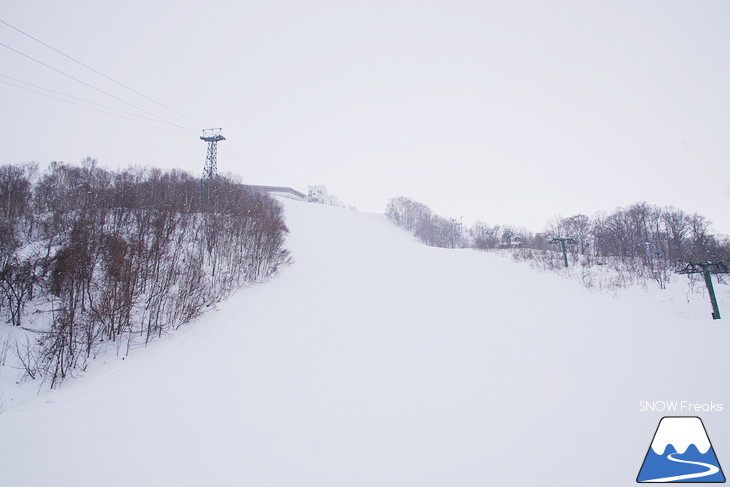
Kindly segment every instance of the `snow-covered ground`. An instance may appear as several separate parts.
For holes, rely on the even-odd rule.
[[[106,357],[78,379],[67,381],[60,390],[36,392],[35,384],[14,385],[15,371],[0,367],[0,485],[7,486],[228,486],[341,486],[632,485],[661,416],[666,415],[701,415],[720,462],[730,465],[730,395],[725,374],[730,368],[730,302],[726,285],[718,288],[725,320],[711,321],[706,295],[682,300],[682,290],[616,295],[589,291],[580,284],[486,252],[429,248],[390,224],[383,216],[284,200],[290,231],[288,245],[295,262],[270,282],[245,289],[193,324],[126,357]],[[724,412],[640,412],[640,400],[724,404]]]

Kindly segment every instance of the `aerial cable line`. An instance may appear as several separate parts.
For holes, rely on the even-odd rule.
[[[301,184],[305,184],[307,183],[290,173],[276,166],[258,161],[254,158],[250,156],[246,156],[233,151],[228,148],[223,148],[224,151],[243,161],[253,165],[265,171],[274,176],[290,180],[293,180]]]
[[[191,134],[198,134],[191,129],[174,123],[118,97],[85,82],[0,42],[0,45],[84,85],[122,102],[155,118],[153,119],[96,103],[25,82],[20,80],[14,79],[16,81],[88,103],[142,118],[159,122],[163,122],[186,131]],[[149,101],[198,126],[203,126],[200,123],[144,94],[109,76],[81,61],[67,54],[1,19],[1,23],[66,58],[110,81]],[[292,179],[302,184],[306,184],[305,181],[244,147],[231,141],[232,145],[252,155],[246,158],[227,149],[225,151],[270,173]],[[25,90],[62,101],[68,101],[26,89]],[[263,166],[267,165],[276,170],[279,174]],[[125,117],[118,117],[128,120],[136,121]],[[114,114],[96,110],[109,115]],[[24,89],[18,85],[14,87]],[[151,124],[145,124],[161,128]],[[8,76],[0,75],[12,79]],[[76,105],[88,108],[82,105]]]
[[[282,177],[286,179],[298,179],[292,175],[287,173],[280,169],[276,172],[273,167],[268,167],[258,162],[253,158],[244,156],[227,148],[222,147],[221,150],[245,162],[255,166],[277,177]],[[302,182],[301,179],[297,181]]]
[[[58,69],[0,42],[0,46],[4,47],[86,86],[122,102],[134,108],[150,115],[155,118],[146,117],[118,109],[66,94],[8,76],[0,74],[0,76],[61,95],[76,99],[83,102],[99,106],[156,122],[163,122],[183,130],[192,135],[198,134],[187,127],[176,124],[103,90],[70,75]],[[296,180],[302,184],[306,184],[302,179],[288,172],[242,146],[233,142],[234,145],[251,154],[253,156],[246,157],[227,149],[223,149],[238,158],[254,165],[265,171],[277,176]],[[163,128],[178,133],[182,132],[117,115],[101,110],[89,107],[7,82],[0,81],[0,83],[53,99],[123,119],[159,128]],[[270,166],[273,170],[264,166],[264,164]],[[258,158],[261,162],[254,160]]]
[[[284,176],[291,179],[295,180],[301,184],[307,184],[306,182],[292,173],[278,166],[272,162],[263,157],[258,155],[245,147],[244,147],[229,139],[228,141],[233,145],[246,152],[251,155],[246,159],[251,160],[258,160],[261,164],[265,164],[272,167],[274,169],[279,171],[279,176]],[[263,167],[260,164],[259,167]]]
[[[19,83],[52,93],[62,96],[77,100],[78,101],[103,108],[109,110],[116,111],[128,115],[151,121],[159,122],[159,120],[155,118],[149,117],[107,105],[102,104],[89,100],[45,87],[26,81],[0,73],[0,77],[8,79],[17,83]],[[14,85],[6,82],[5,84],[23,89],[23,87]],[[43,95],[43,93],[39,93],[31,90],[25,90],[35,93]],[[59,100],[63,102],[67,100]]]
[[[183,131],[123,116],[103,110],[78,103],[9,82],[0,80],[0,84],[10,86],[28,92],[69,104],[125,120],[142,124],[156,128],[173,132],[188,137],[188,132]],[[250,156],[245,156],[226,148],[221,149],[239,159],[275,176],[294,179],[301,183],[306,184],[305,182],[290,173],[268,161],[260,156],[256,156],[254,153],[236,143],[236,146],[266,162],[271,167],[267,167]],[[54,90],[6,75],[0,73],[0,77],[4,78],[55,94],[77,100],[84,103],[119,112],[153,122],[158,122],[158,120],[153,118],[148,117],[98,103]]]
[[[198,122],[171,108],[118,81],[90,66],[59,50],[16,27],[0,19],[0,23],[1,23],[20,33],[59,54],[110,81],[161,107],[192,123],[199,127],[204,126]]]
[[[64,72],[39,60],[1,42],[0,45],[35,62],[48,68],[79,83],[84,85],[134,108],[154,117],[159,121],[164,122],[172,126],[188,131],[192,134],[196,133],[188,127],[173,123],[158,115],[135,105],[102,89],[96,87],[86,82]]]
[[[225,147],[221,147],[220,151],[221,150],[243,161],[253,165],[265,171],[277,176],[281,176],[281,174],[276,174],[272,169],[262,165],[253,159],[249,157],[244,156]]]
[[[189,133],[169,127],[157,125],[147,122],[123,116],[96,108],[87,106],[68,100],[44,93],[25,87],[4,81],[0,79],[0,84],[3,84],[22,90],[42,96],[90,110],[94,111],[125,120],[142,124],[156,128],[173,132],[188,137]],[[155,119],[151,119],[147,117],[142,117],[149,120],[158,121]],[[141,115],[131,114],[136,117],[141,117]],[[87,103],[93,103],[85,100],[81,100]],[[107,107],[114,110],[121,111],[118,109]],[[71,95],[62,95],[66,97]],[[126,112],[122,111],[123,113],[130,113]],[[100,104],[94,103],[96,105]]]

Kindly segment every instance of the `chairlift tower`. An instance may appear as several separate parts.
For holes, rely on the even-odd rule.
[[[507,241],[506,242],[507,248],[511,248],[512,246],[512,238],[514,235],[512,231],[510,230],[506,230],[503,234],[502,238]]]
[[[456,239],[457,235],[460,238],[462,234],[463,217],[460,217],[460,220],[457,221],[454,217],[450,219],[451,223],[451,248],[455,248],[456,244]]]
[[[677,272],[680,274],[693,274],[702,273],[708,290],[712,308],[711,316],[715,320],[721,319],[720,313],[711,277],[712,274],[726,274],[730,273],[730,268],[725,262],[697,261],[691,261],[686,263],[685,267]]]
[[[568,261],[566,244],[573,244],[577,243],[573,238],[569,237],[556,237],[551,240],[547,243],[553,244],[560,243],[564,259],[564,264],[566,268],[570,266]]]

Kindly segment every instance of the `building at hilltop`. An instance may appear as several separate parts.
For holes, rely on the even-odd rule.
[[[319,203],[324,204],[330,204],[330,198],[326,186],[322,185],[309,185],[308,190],[307,201]]]
[[[266,193],[271,195],[280,196],[300,201],[307,201],[308,199],[306,195],[290,187],[274,186],[251,185],[247,185],[247,187],[255,191]]]

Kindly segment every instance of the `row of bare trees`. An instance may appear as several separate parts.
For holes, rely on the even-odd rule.
[[[89,158],[79,166],[53,162],[42,174],[35,165],[9,165],[0,167],[0,305],[8,323],[26,328],[34,338],[15,350],[29,376],[48,379],[52,388],[109,346],[126,351],[136,343],[144,343],[195,318],[205,308],[241,286],[267,278],[289,260],[284,245],[286,230],[280,206],[270,197],[252,191],[227,177],[211,181],[202,198],[201,180],[181,171],[140,168],[113,172],[101,168]]]
[[[392,222],[410,232],[417,238],[424,243],[431,246],[448,248],[463,247],[467,244],[460,226],[455,219],[448,219],[435,214],[428,206],[405,197],[397,197],[389,200],[386,209],[385,214]]]
[[[647,278],[655,281],[663,289],[673,274],[683,263],[693,260],[723,261],[730,258],[730,243],[727,238],[714,235],[710,229],[711,221],[699,214],[689,214],[673,207],[660,207],[643,202],[620,208],[609,214],[598,214],[592,218],[582,215],[556,219],[543,234],[536,235],[532,240],[532,248],[544,250],[548,248],[550,239],[557,236],[571,237],[575,242],[567,248],[574,262],[586,265],[599,264],[608,264],[638,280]]]
[[[593,217],[581,214],[565,218],[556,218],[543,232],[533,233],[523,228],[501,225],[491,226],[483,222],[477,222],[462,233],[457,231],[454,239],[454,221],[436,215],[424,204],[402,197],[390,199],[386,209],[386,216],[397,225],[411,232],[427,245],[451,247],[452,238],[461,245],[481,249],[510,248],[520,252],[522,257],[542,261],[545,267],[561,268],[564,260],[558,246],[550,243],[554,237],[569,237],[575,242],[567,247],[573,262],[588,266],[612,264],[623,273],[635,277],[634,281],[646,278],[653,279],[663,288],[674,271],[684,262],[691,260],[730,261],[730,243],[727,238],[714,235],[710,229],[711,221],[698,214],[689,214],[672,207],[658,207],[644,202],[618,209],[609,214],[598,214]]]

